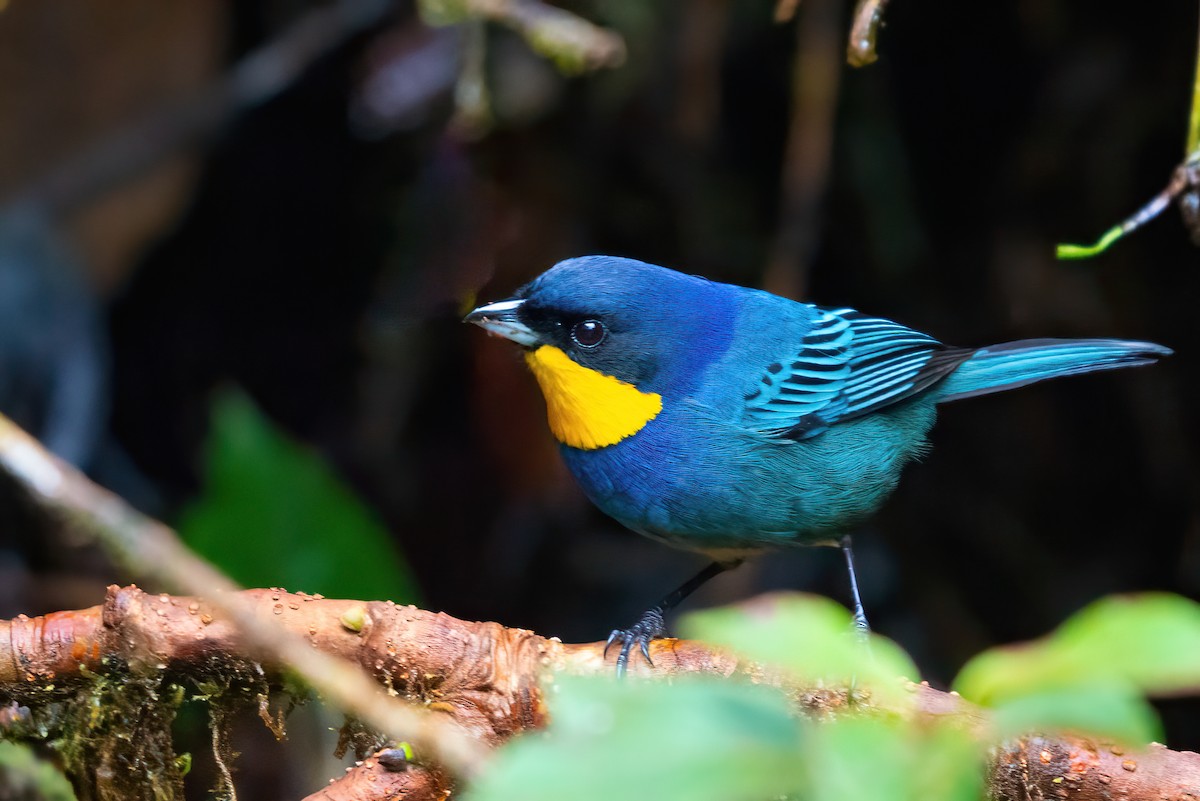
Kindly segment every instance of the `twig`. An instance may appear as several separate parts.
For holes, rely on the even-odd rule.
[[[855,10],[847,48],[847,60],[850,65],[857,67],[864,67],[876,61],[878,56],[876,50],[878,32],[883,20],[883,12],[889,0],[859,0]]]
[[[1196,55],[1196,63],[1194,73],[1193,90],[1185,152],[1189,159],[1194,157],[1200,144],[1200,36],[1198,36]]]
[[[535,51],[552,60],[563,73],[576,74],[622,64],[626,53],[624,41],[618,34],[563,9],[535,0],[422,0],[418,6],[424,21],[435,25],[458,24],[471,19],[486,19],[506,26],[518,32]]]
[[[1064,260],[1075,260],[1089,258],[1103,252],[1120,239],[1154,219],[1174,201],[1180,199],[1185,222],[1195,238],[1200,227],[1200,222],[1197,218],[1195,194],[1200,183],[1200,160],[1193,159],[1176,167],[1167,186],[1135,213],[1107,231],[1092,245],[1060,244],[1056,246],[1056,258]]]
[[[431,753],[452,772],[468,777],[483,766],[488,752],[456,723],[385,696],[363,671],[339,657],[314,649],[304,638],[280,625],[274,607],[269,614],[244,599],[233,582],[186,548],[166,525],[140,514],[121,499],[91,482],[81,473],[45,450],[38,442],[0,414],[0,468],[22,485],[39,504],[94,537],[115,559],[136,575],[148,577],[170,588],[205,597],[207,603],[236,626],[250,652],[290,668],[331,703],[392,737],[413,741]]]

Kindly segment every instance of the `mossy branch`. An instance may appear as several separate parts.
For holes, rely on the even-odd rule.
[[[374,697],[383,697],[385,687],[412,703],[423,705],[491,747],[518,733],[547,723],[545,694],[559,676],[612,672],[602,643],[570,644],[494,623],[462,621],[447,615],[391,603],[325,599],[279,590],[251,590],[238,594],[245,607],[303,639],[307,648],[357,663],[377,681]],[[260,674],[277,683],[285,665],[248,657],[246,636],[207,599],[148,594],[135,587],[110,587],[105,604],[82,610],[0,622],[0,695],[33,708],[107,676],[169,672],[204,682],[216,672]],[[1078,801],[1118,797],[1134,801],[1200,794],[1200,755],[1153,746],[1138,753],[1086,737],[1025,737],[994,749],[989,770],[992,797],[1002,801],[1054,796],[1065,786]],[[757,664],[693,641],[666,639],[651,644],[652,666],[640,662],[631,670],[639,676],[663,678],[701,672],[784,688],[801,712],[820,719],[874,710],[871,700],[848,703],[844,690],[794,686],[788,678]],[[418,747],[414,765],[391,754],[366,760],[309,799],[386,799],[403,787],[406,799],[439,799],[452,787],[450,778]],[[921,685],[908,685],[916,701],[910,714],[927,721],[951,719],[969,731],[986,731],[987,713],[952,694]]]

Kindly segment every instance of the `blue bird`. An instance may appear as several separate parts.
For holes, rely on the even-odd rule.
[[[587,255],[562,261],[504,300],[476,308],[465,319],[520,345],[546,399],[548,422],[565,462],[589,498],[602,510],[632,530],[672,546],[707,554],[713,564],[660,601],[629,628],[614,630],[607,643],[622,642],[616,669],[623,674],[635,646],[649,659],[648,643],[665,632],[663,615],[704,582],[750,556],[781,547],[827,545],[841,546],[849,570],[856,625],[866,629],[847,532],[878,509],[896,486],[903,465],[924,452],[937,404],[1014,388],[1049,378],[1152,363],[1172,351],[1153,343],[1107,339],[1031,339],[978,348],[952,347],[903,325],[846,308],[823,308],[625,258]]]

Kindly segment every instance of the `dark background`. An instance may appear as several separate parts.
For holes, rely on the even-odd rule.
[[[703,562],[636,537],[591,508],[559,464],[537,391],[514,348],[458,321],[474,302],[498,299],[563,257],[612,253],[896,319],[953,344],[980,345],[1026,337],[1118,336],[1163,342],[1177,354],[1154,368],[1054,382],[943,408],[928,458],[909,468],[894,499],[856,538],[865,603],[874,629],[901,642],[935,685],[947,682],[966,659],[990,645],[1039,636],[1088,602],[1109,593],[1162,589],[1200,598],[1200,454],[1191,411],[1197,404],[1197,253],[1175,209],[1092,262],[1055,262],[1054,243],[1091,241],[1159,191],[1183,157],[1196,47],[1194,3],[1110,4],[1048,0],[954,4],[896,0],[887,10],[877,64],[854,70],[842,60],[851,7],[840,0],[804,0],[795,22],[773,23],[771,2],[638,3],[596,0],[564,5],[623,34],[629,52],[622,67],[567,79],[501,26],[488,26],[485,70],[493,101],[490,127],[457,108],[451,92],[459,53],[478,31],[424,28],[407,5],[310,64],[277,99],[228,114],[225,125],[156,167],[83,198],[55,216],[54,230],[84,268],[88,298],[73,299],[100,370],[84,406],[101,419],[79,459],[101,480],[170,522],[203,490],[203,452],[213,391],[236,383],[280,426],[317,450],[383,521],[413,574],[423,606],[578,640],[596,640],[631,619]],[[20,201],[56,166],[122,125],[185,99],[308,10],[301,2],[181,3],[169,10],[131,1],[118,9],[77,13],[67,2],[15,3],[0,12],[0,78],[13,94],[0,95],[0,195]],[[1,616],[97,603],[107,581],[125,580],[93,552],[56,537],[14,498],[5,503]],[[691,606],[734,601],[764,589],[795,588],[847,599],[841,557],[832,550],[772,555],[712,582]],[[21,352],[29,335],[63,328],[13,301],[0,328],[0,347]],[[1195,703],[1164,705],[1171,747],[1200,750]],[[419,101],[372,106],[367,86],[390,69]],[[31,428],[55,422],[25,396]]]

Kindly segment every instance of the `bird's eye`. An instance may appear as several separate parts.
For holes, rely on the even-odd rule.
[[[599,321],[588,319],[575,324],[571,331],[571,338],[578,346],[589,349],[598,346],[605,339],[607,331],[603,323]]]

